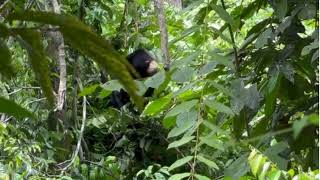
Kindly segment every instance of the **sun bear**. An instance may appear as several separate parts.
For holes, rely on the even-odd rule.
[[[154,74],[158,72],[158,65],[154,58],[144,49],[139,49],[128,55],[126,59],[127,59],[130,64],[131,64],[138,74],[139,74],[140,78],[145,78],[153,76]],[[109,106],[119,109],[130,101],[130,97],[129,97],[128,93],[122,89],[119,91],[113,91],[110,98]],[[152,96],[154,89],[149,87],[144,95],[144,97],[148,97]],[[138,77],[133,77],[134,79],[138,79]]]

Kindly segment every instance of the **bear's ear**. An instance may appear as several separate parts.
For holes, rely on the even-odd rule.
[[[138,49],[136,50],[127,56],[127,59],[131,64],[135,62],[133,61],[140,61],[140,59],[145,60],[145,59],[149,59],[149,58],[153,59],[146,50],[142,49]]]

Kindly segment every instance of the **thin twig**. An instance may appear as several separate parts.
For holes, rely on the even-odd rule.
[[[86,122],[86,102],[87,104],[86,96],[83,96],[83,112],[82,123],[79,136],[77,144],[76,149],[73,154],[71,160],[69,164],[63,168],[63,171],[66,171],[74,162],[79,152],[81,146],[81,142],[83,135],[84,130]]]

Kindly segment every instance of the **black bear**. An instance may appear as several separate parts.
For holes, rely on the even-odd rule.
[[[142,49],[138,49],[132,53],[127,56],[127,59],[129,62],[134,68],[141,78],[144,78],[149,77],[153,75],[158,72],[158,65],[157,63],[146,50]],[[116,91],[112,92],[109,104],[109,106],[119,109],[130,101],[130,98],[128,94],[122,89],[120,91]],[[153,88],[148,88],[144,96],[148,97],[152,95],[154,90]],[[139,77],[133,77],[136,79]]]

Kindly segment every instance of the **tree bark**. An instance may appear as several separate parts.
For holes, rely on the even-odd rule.
[[[165,64],[165,67],[169,66],[170,62],[169,56],[168,39],[168,34],[167,30],[166,21],[164,10],[164,5],[163,0],[155,0],[155,7],[157,14],[158,18],[158,22],[160,30],[161,44],[161,49],[163,56]]]
[[[51,39],[51,43],[49,43],[48,50],[48,51],[50,55],[55,61],[59,63],[58,69],[59,73],[59,82],[58,89],[55,89],[56,93],[56,106],[54,111],[58,113],[59,114],[59,118],[65,121],[66,98],[67,78],[66,66],[65,55],[65,49],[64,40],[62,34],[58,31],[51,31],[49,34],[49,38]],[[60,14],[61,12],[60,7],[57,0],[51,0],[51,6],[54,13]]]
[[[64,136],[63,140],[56,145],[64,149],[67,151],[62,151],[58,153],[58,158],[57,156],[58,161],[64,161],[68,156],[72,148],[71,144],[72,138],[69,131],[71,124],[67,118],[66,111],[67,107],[66,102],[67,76],[65,56],[65,50],[64,39],[62,35],[59,31],[49,31],[48,34],[49,41],[47,50],[49,55],[53,60],[55,62],[56,72],[59,72],[59,79],[54,79],[54,89],[56,97],[56,102],[54,110],[49,114],[48,121],[48,126],[49,130],[58,131],[62,132]],[[59,4],[57,0],[50,0],[49,2],[51,10],[55,13],[60,14],[61,12]],[[63,121],[62,122],[62,127],[58,125],[60,125],[59,120]]]

